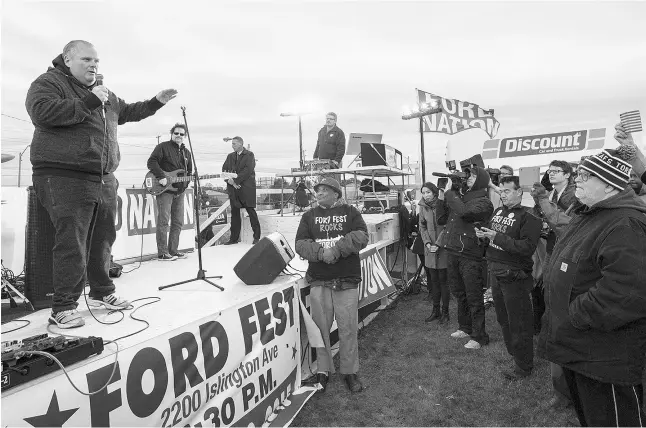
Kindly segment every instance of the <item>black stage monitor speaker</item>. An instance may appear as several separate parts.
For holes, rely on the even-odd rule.
[[[291,247],[283,235],[277,232],[274,232],[263,238],[248,251],[239,261],[234,268],[235,274],[247,285],[262,285],[269,284],[275,280],[278,275],[282,272],[290,261],[294,258],[295,254]]]
[[[28,189],[28,210],[25,255],[25,295],[31,302],[36,310],[51,307],[53,296],[53,265],[54,227],[46,210],[41,204],[36,195],[34,188],[31,185]]]
[[[371,143],[361,143],[361,157],[363,166],[385,166],[402,169],[402,155],[400,151],[392,147],[385,144]]]

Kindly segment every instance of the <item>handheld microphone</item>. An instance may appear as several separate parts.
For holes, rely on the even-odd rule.
[[[96,84],[99,86],[103,86],[103,79],[105,77],[101,74],[96,74]],[[101,101],[102,107],[103,116],[104,120],[106,116],[106,109],[105,107],[106,103],[107,102]]]

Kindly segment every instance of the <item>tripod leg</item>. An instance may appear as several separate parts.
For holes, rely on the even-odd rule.
[[[204,278],[203,280],[208,283],[221,290],[222,291],[224,291],[224,288],[218,285],[213,282],[209,281],[208,279]],[[221,278],[220,276],[219,278]]]

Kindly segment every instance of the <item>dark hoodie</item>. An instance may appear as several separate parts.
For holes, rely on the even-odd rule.
[[[120,159],[120,154],[117,139],[117,125],[141,120],[154,114],[163,104],[155,97],[147,101],[128,104],[111,92],[105,106],[107,122],[104,122],[100,99],[90,91],[92,87],[87,87],[72,76],[61,55],[53,60],[54,67],[51,67],[31,84],[26,97],[26,109],[35,127],[31,147],[30,159],[32,163],[34,176],[47,174],[69,176],[95,180],[102,175],[109,175],[117,169]]]
[[[472,259],[481,260],[484,254],[484,248],[480,245],[474,229],[474,223],[479,222],[484,225],[490,219],[494,209],[493,205],[487,196],[487,190],[490,177],[487,171],[481,168],[473,167],[477,177],[471,189],[463,196],[453,190],[446,191],[445,198],[450,210],[448,221],[445,230],[445,237],[441,246],[451,253],[460,255]],[[442,215],[443,204],[438,205],[438,216]]]
[[[646,349],[646,205],[635,196],[633,189],[628,188],[591,208],[584,205],[573,211],[571,220],[560,235],[544,274],[546,293],[545,325],[539,343],[539,349],[550,361],[602,382],[624,385],[636,385],[641,383]]]

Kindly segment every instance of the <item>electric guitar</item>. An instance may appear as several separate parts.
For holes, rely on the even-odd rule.
[[[169,172],[165,172],[167,181],[166,186],[161,185],[151,170],[146,174],[143,185],[149,193],[155,196],[167,191],[170,192],[176,192],[179,190],[172,185],[176,183],[188,182],[192,180],[193,176],[189,175],[184,175],[185,171],[186,170],[180,169]],[[222,178],[226,179],[233,178],[237,178],[237,173],[232,173],[222,172],[224,173],[198,176],[198,179]]]

